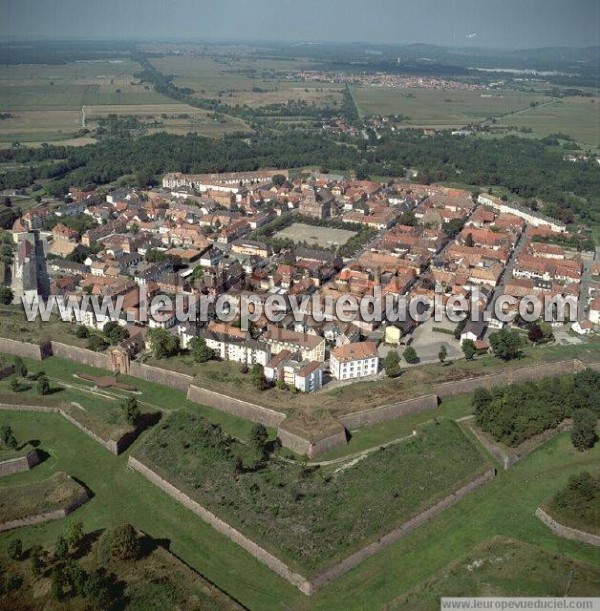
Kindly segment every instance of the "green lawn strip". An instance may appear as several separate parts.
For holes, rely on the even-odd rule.
[[[375,447],[409,435],[431,420],[441,417],[454,420],[472,414],[470,395],[457,395],[443,400],[438,409],[428,410],[418,414],[413,414],[397,418],[378,424],[351,431],[351,435],[347,446],[335,449],[318,456],[315,460],[319,462],[333,460]]]
[[[439,611],[441,597],[506,596],[539,597],[554,596],[587,597],[600,595],[600,567],[585,563],[577,562],[530,544],[504,538],[497,537],[476,546],[473,550],[409,593],[400,597],[389,606],[390,610],[404,610]]]
[[[57,472],[46,480],[7,486],[0,488],[0,522],[5,522],[33,516],[43,513],[65,508],[71,504],[83,491],[82,487],[64,472]]]
[[[303,467],[273,460],[256,470],[253,451],[234,442],[226,443],[211,430],[209,423],[192,420],[184,414],[175,414],[158,426],[135,452],[137,458],[231,525],[305,575],[313,575],[395,528],[470,481],[485,470],[486,461],[455,424],[446,420],[424,426],[417,437],[375,452],[359,460],[320,469]],[[244,470],[236,475],[235,465],[238,455],[243,459]],[[452,461],[446,460],[452,452]]]
[[[572,449],[567,433],[560,435],[509,470],[498,474],[494,480],[427,524],[405,536],[402,540],[368,560],[309,599],[180,505],[125,465],[128,456],[113,457],[67,422],[52,414],[6,412],[18,439],[40,439],[50,454],[50,458],[30,472],[0,479],[0,488],[12,483],[45,479],[55,470],[62,469],[84,481],[96,495],[76,513],[88,531],[128,521],[155,538],[168,538],[171,542],[170,550],[249,608],[272,609],[358,610],[380,608],[433,575],[495,534],[520,539],[569,558],[599,565],[597,551],[590,546],[556,537],[534,515],[535,509],[564,485],[570,475],[596,466],[600,457],[600,447],[583,454]],[[52,546],[64,528],[60,521],[18,530],[26,546],[39,543]],[[0,536],[0,549],[5,550],[13,536],[9,533]]]
[[[14,450],[10,449],[0,448],[0,462],[10,461],[27,455],[33,448],[33,447],[26,443]],[[1,415],[0,417],[0,423],[1,421]]]
[[[254,423],[187,400],[186,393],[164,386],[133,377],[119,375],[119,381],[135,387],[141,394],[133,394],[139,401],[142,412],[146,411],[187,409],[195,412],[220,425],[230,434],[246,440]],[[53,386],[59,384],[55,380],[61,381],[66,385],[82,386],[91,389],[94,384],[75,376],[82,373],[97,376],[107,376],[112,374],[107,370],[96,368],[55,357],[50,357],[41,362],[30,359],[23,359],[30,372],[44,371],[51,380]],[[66,389],[49,397],[52,401],[60,397],[61,401],[76,402],[89,409],[92,416],[96,413],[101,416],[101,408],[106,408],[109,412],[120,408],[120,400],[111,401],[84,391],[75,389]],[[100,392],[124,398],[132,394],[113,388],[100,389]],[[28,392],[19,393],[19,402],[23,403],[25,398],[36,396],[35,382],[31,382],[32,387]],[[10,378],[0,382],[0,389],[9,388]],[[81,411],[72,405],[72,410],[75,417],[82,417]],[[4,360],[10,364],[15,358],[8,355],[1,355]],[[274,439],[276,432],[270,429],[270,436]]]

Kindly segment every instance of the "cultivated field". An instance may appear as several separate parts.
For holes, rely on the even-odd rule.
[[[571,97],[559,100],[504,117],[501,122],[513,126],[531,128],[535,133],[543,136],[553,133],[560,132],[570,135],[578,142],[587,147],[600,148],[600,98]]]
[[[65,65],[34,65],[0,66],[0,111],[7,112],[29,110],[80,110],[82,105],[103,104],[131,104],[167,102],[171,101],[137,80],[133,75],[141,71],[141,67],[127,58],[113,60],[73,62]]]
[[[281,239],[290,239],[297,243],[305,242],[311,245],[329,248],[328,247],[344,245],[349,239],[356,235],[356,232],[341,229],[315,226],[299,223],[295,223],[290,226],[276,233],[274,237]]]
[[[362,116],[379,114],[386,115],[401,114],[409,118],[404,124],[408,126],[454,127],[481,120],[491,116],[500,116],[529,107],[530,102],[541,102],[545,99],[542,95],[507,91],[482,92],[477,91],[420,89],[416,88],[356,87],[353,91],[354,99]]]
[[[152,86],[142,83],[132,75],[141,72],[141,66],[127,58],[113,60],[70,63],[66,65],[49,66],[39,65],[0,66],[0,113],[8,113],[13,116],[0,121],[0,143],[22,142],[29,145],[60,141],[70,145],[85,145],[95,140],[78,132],[83,129],[91,130],[97,127],[97,120],[110,114],[135,116],[146,125],[146,134],[162,131],[178,134],[193,132],[210,137],[219,137],[231,132],[248,131],[248,126],[242,121],[229,116],[216,118],[205,111],[177,103],[154,91]]]
[[[196,92],[194,97],[203,98],[219,98],[226,105],[246,104],[252,107],[258,107],[276,103],[285,103],[289,100],[302,100],[320,107],[335,105],[341,102],[342,85],[331,85],[316,83],[305,83],[298,80],[284,80],[284,72],[300,70],[312,64],[303,61],[281,60],[243,59],[239,60],[220,58],[177,56],[168,56],[150,60],[163,74],[174,74],[176,86],[191,88]]]

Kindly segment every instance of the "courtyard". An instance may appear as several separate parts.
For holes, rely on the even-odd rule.
[[[305,242],[312,246],[318,246],[323,248],[327,248],[345,245],[352,237],[356,236],[356,232],[335,228],[314,226],[301,223],[295,223],[275,234],[275,237],[279,239],[289,239],[297,243]]]

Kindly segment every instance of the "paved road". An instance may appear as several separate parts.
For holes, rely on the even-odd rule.
[[[495,317],[493,316],[495,304],[499,297],[504,294],[506,285],[509,280],[512,279],[515,265],[517,259],[523,250],[526,244],[525,231],[519,238],[512,252],[508,262],[503,271],[498,284],[495,288],[484,312],[484,316],[489,316],[488,320]]]
[[[588,305],[589,291],[591,285],[593,281],[592,277],[591,270],[593,264],[592,260],[585,259],[583,262],[583,271],[580,286],[577,316],[578,321],[581,322],[586,319],[586,309]]]

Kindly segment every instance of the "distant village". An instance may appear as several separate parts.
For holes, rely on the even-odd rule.
[[[165,174],[160,187],[149,189],[72,189],[64,201],[46,201],[26,211],[11,228],[16,250],[12,280],[15,302],[47,295],[124,297],[124,310],[116,321],[87,310],[83,323],[100,331],[110,321],[128,329],[129,337],[121,347],[132,358],[148,347],[147,330],[157,326],[176,336],[184,350],[195,337],[203,338],[218,358],[246,366],[261,365],[268,380],[279,381],[305,393],[320,389],[325,380],[354,381],[378,376],[385,351],[412,344],[417,330],[417,322],[344,322],[334,319],[317,322],[308,311],[301,322],[288,315],[277,326],[259,318],[247,332],[235,324],[214,320],[203,323],[179,322],[173,312],[164,312],[161,321],[140,321],[140,287],[150,295],[228,295],[237,300],[247,293],[265,297],[272,295],[368,296],[378,287],[384,295],[420,297],[433,303],[437,288],[444,300],[461,294],[470,307],[475,288],[484,308],[500,293],[520,299],[528,295],[577,297],[586,310],[586,316],[573,325],[573,332],[583,335],[595,332],[600,322],[600,265],[594,265],[586,279],[580,252],[563,245],[571,238],[562,223],[489,194],[406,182],[378,182],[317,173],[300,178],[281,170],[198,175]],[[503,324],[491,319],[488,323],[468,323],[461,329],[460,340],[472,339],[478,351],[488,351],[487,333]],[[358,235],[364,238],[349,257],[339,254],[343,240]],[[72,218],[91,219],[90,228],[81,233],[70,227]]]

